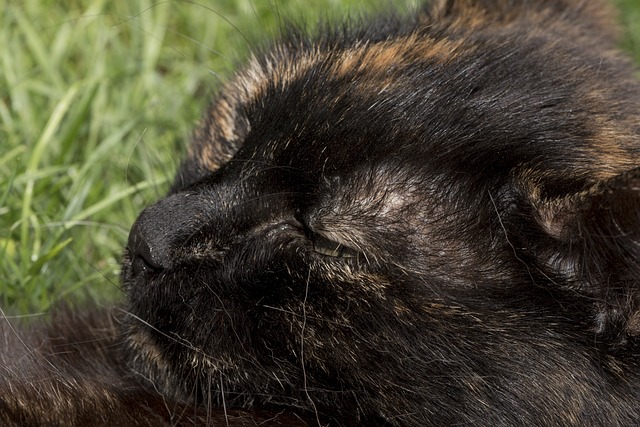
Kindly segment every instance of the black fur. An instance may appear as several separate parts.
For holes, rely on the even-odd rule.
[[[148,424],[152,413],[166,422],[222,419],[232,407],[244,421],[280,413],[280,423],[347,425],[631,426],[640,424],[640,85],[628,60],[618,53],[611,11],[600,1],[452,0],[435,2],[409,17],[393,17],[326,29],[313,38],[294,32],[252,61],[221,91],[197,133],[168,196],[142,212],[131,232],[123,266],[127,303],[115,326],[106,329],[111,356],[95,359],[98,371],[124,382],[108,383],[115,395],[128,389],[146,411],[126,419]],[[6,388],[0,390],[0,420],[24,420],[12,402]],[[80,378],[84,369],[63,371],[63,377]],[[10,368],[9,383],[25,387]],[[99,414],[113,416],[113,406],[100,406]],[[127,396],[118,399],[136,407]]]

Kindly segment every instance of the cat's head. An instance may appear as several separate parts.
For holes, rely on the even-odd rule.
[[[139,368],[166,393],[242,406],[259,403],[315,409],[326,414],[377,415],[389,421],[400,410],[441,417],[465,405],[481,407],[482,396],[502,392],[521,405],[532,394],[560,395],[576,385],[565,378],[567,369],[576,382],[590,375],[588,344],[599,349],[623,348],[640,330],[636,284],[638,280],[640,185],[636,123],[625,117],[622,89],[603,87],[600,81],[617,78],[617,58],[600,58],[598,80],[591,66],[595,53],[559,51],[552,38],[530,36],[525,30],[486,30],[477,35],[459,25],[421,27],[418,21],[384,25],[385,34],[337,32],[312,43],[294,36],[248,64],[217,97],[196,136],[169,196],[143,211],[131,231],[123,272],[131,315],[130,340]],[[558,381],[552,386],[538,380],[542,372]]]

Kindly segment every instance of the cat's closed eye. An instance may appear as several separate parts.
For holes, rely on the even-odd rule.
[[[310,232],[310,239],[312,242],[314,251],[320,254],[336,258],[357,258],[362,255],[359,251],[341,243],[332,240],[316,232]]]

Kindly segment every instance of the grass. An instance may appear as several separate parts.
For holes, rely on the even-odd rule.
[[[280,16],[303,18],[310,22],[324,14],[342,15],[345,10],[360,10],[361,0],[226,0],[113,2],[106,0],[77,0],[66,2],[35,0],[0,0],[0,265],[0,306],[15,312],[44,311],[58,300],[88,296],[95,298],[116,298],[120,295],[118,280],[120,257],[130,227],[139,211],[165,193],[192,129],[212,94],[260,35],[276,34]],[[623,45],[640,61],[640,1],[618,0],[628,35]]]
[[[19,312],[44,310],[56,301],[88,294],[94,298],[117,297],[120,258],[130,227],[140,209],[164,195],[190,133],[215,89],[260,34],[274,34],[281,16],[299,16],[310,20],[330,10],[338,14],[344,7],[356,7],[359,1],[340,2],[329,0],[267,2],[250,0],[112,2],[107,0],[80,0],[65,2],[34,0],[0,0],[0,161],[0,306]]]

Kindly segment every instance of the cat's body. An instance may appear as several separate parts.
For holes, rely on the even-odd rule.
[[[28,334],[26,343],[5,323],[2,337],[11,344],[1,350],[0,421],[73,422],[74,418],[44,418],[53,408],[68,405],[73,416],[128,423],[225,421],[232,408],[249,412],[235,413],[238,424],[278,414],[278,422],[347,425],[637,425],[640,420],[640,84],[627,60],[617,51],[610,10],[600,1],[442,0],[409,18],[390,18],[330,31],[311,39],[293,34],[242,70],[217,97],[181,168],[169,196],[143,212],[132,229],[122,271],[128,302],[119,314],[68,315],[72,324]],[[58,347],[81,349],[68,362],[55,351]]]

